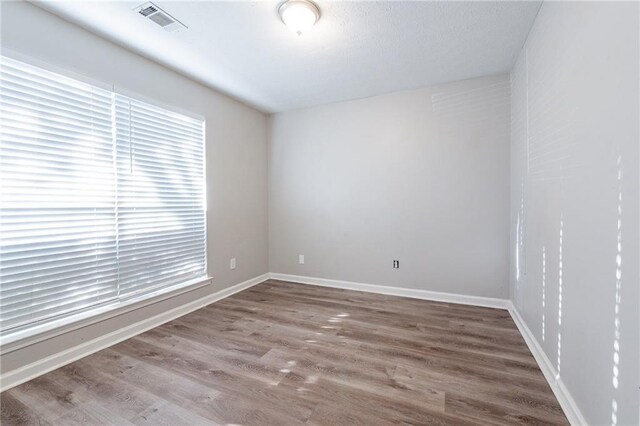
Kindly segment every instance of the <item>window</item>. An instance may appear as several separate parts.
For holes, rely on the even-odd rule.
[[[103,305],[117,304],[125,300],[201,280],[206,277],[206,245],[204,195],[204,122],[7,58],[3,56],[0,71],[0,326],[4,332]]]

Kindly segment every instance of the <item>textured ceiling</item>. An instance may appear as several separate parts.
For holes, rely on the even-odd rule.
[[[274,112],[363,97],[450,81],[510,71],[538,10],[541,2],[406,2],[402,1],[360,2],[316,1],[323,16],[311,31],[299,36],[287,30],[277,16],[278,1],[154,1],[157,5],[188,26],[186,31],[168,33],[131,10],[145,0],[135,1],[48,1],[35,4],[213,88],[235,97],[266,112]]]

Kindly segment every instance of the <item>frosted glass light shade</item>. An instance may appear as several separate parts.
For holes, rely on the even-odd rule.
[[[299,35],[303,32],[311,28],[318,20],[320,16],[319,10],[315,4],[307,0],[288,0],[281,5],[278,10],[280,16],[284,24]]]

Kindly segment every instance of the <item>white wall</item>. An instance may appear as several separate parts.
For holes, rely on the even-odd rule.
[[[267,165],[266,118],[264,114],[192,81],[161,66],[113,44],[34,6],[23,2],[1,2],[1,25],[2,47],[18,53],[91,78],[166,104],[204,116],[206,121],[206,146],[208,217],[208,269],[214,280],[213,285],[108,321],[2,356],[2,373],[74,345],[204,296],[213,292],[268,272]],[[229,270],[230,257],[237,257],[237,270]]]
[[[509,76],[493,76],[273,115],[270,119],[269,168],[270,268],[273,272],[478,296],[508,298],[509,186]],[[298,254],[305,254],[305,265],[298,265]],[[392,269],[393,259],[400,260],[400,269]]]
[[[639,424],[639,265],[639,172],[639,50],[638,3],[545,2],[512,74],[512,115],[511,298],[559,374],[559,379],[567,388],[587,421],[594,425],[635,425]]]

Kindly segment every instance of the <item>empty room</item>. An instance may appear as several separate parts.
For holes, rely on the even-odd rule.
[[[258,1],[0,0],[0,400],[2,425],[277,425],[571,425],[640,426],[640,2],[262,0]]]

